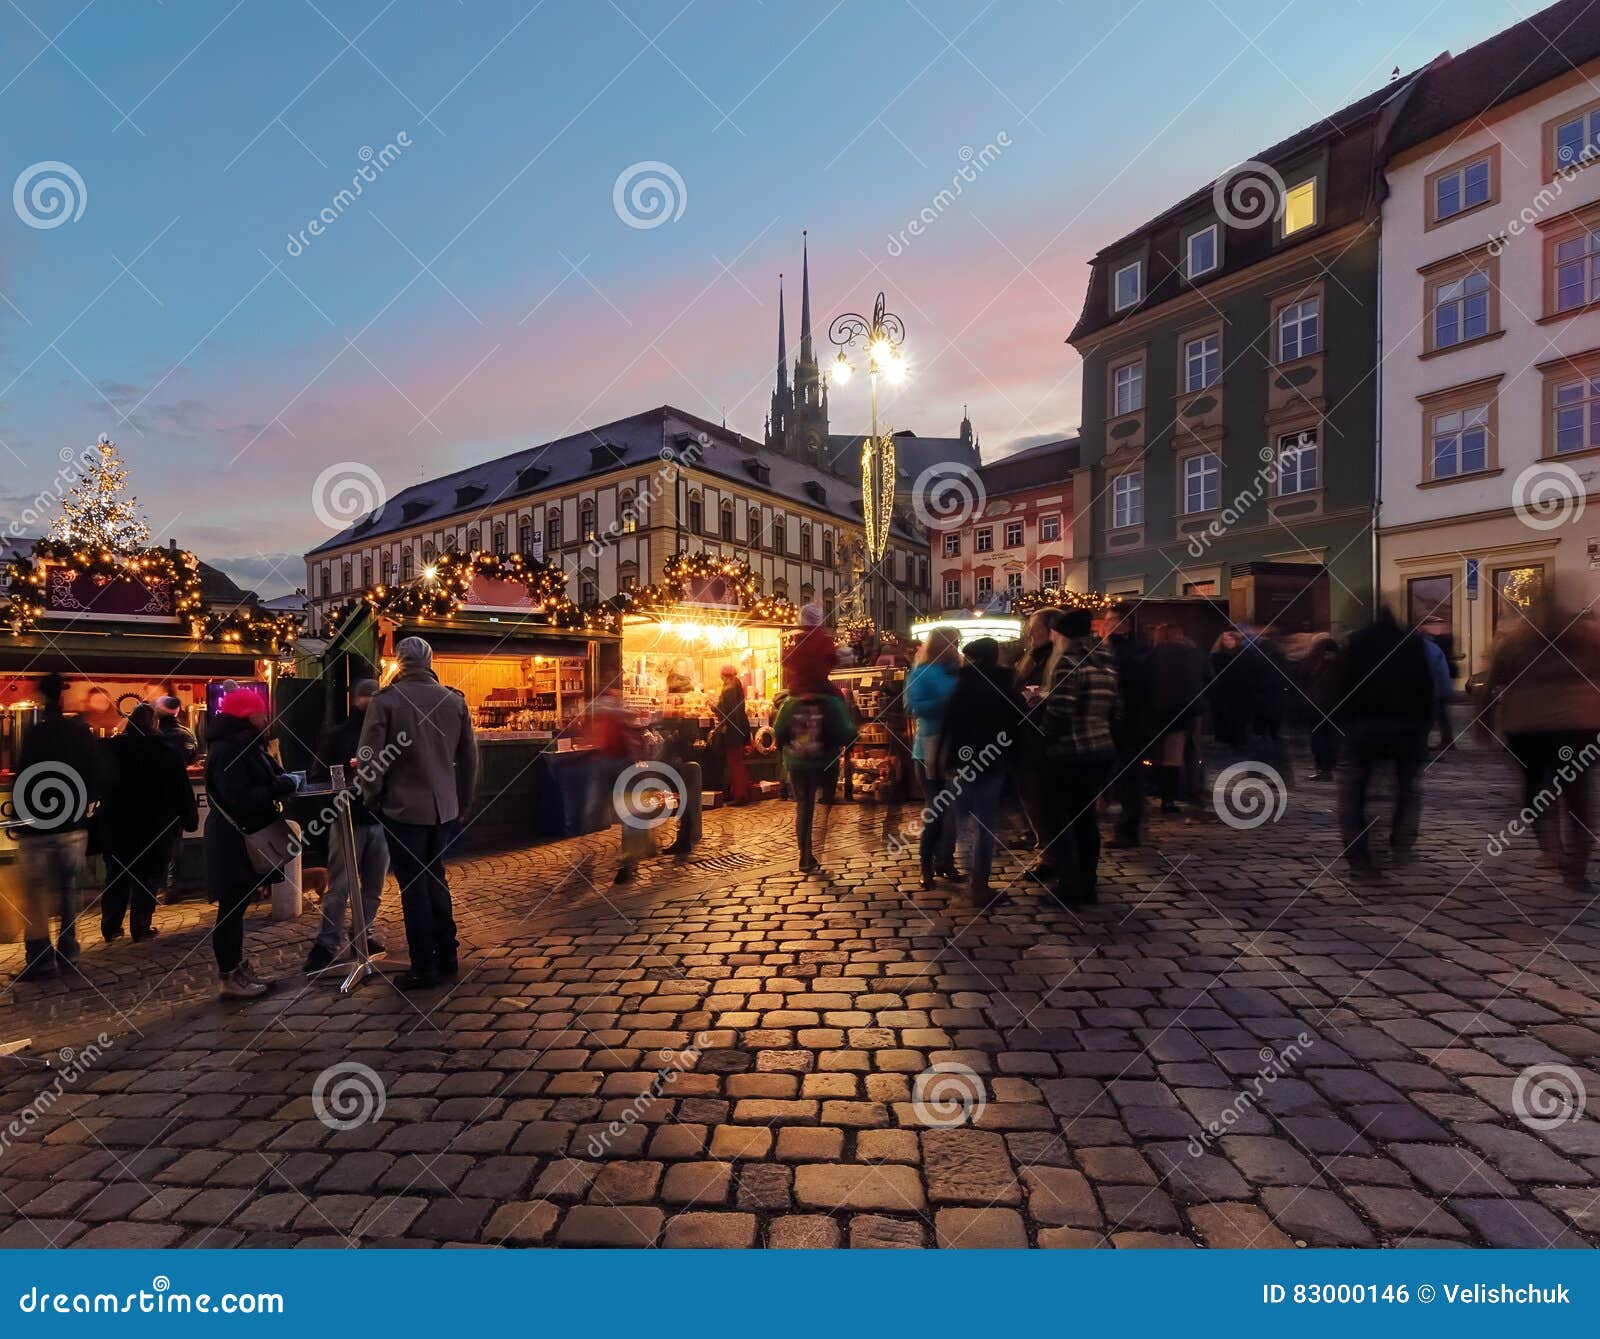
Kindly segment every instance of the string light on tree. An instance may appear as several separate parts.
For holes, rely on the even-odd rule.
[[[103,549],[115,554],[131,554],[149,545],[150,533],[141,516],[136,497],[126,496],[127,472],[114,443],[103,433],[84,473],[62,499],[60,514],[52,525],[48,539],[78,549]]]

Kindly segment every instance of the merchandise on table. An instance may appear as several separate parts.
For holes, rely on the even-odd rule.
[[[846,754],[845,797],[876,802],[892,802],[905,797],[911,772],[911,749],[915,726],[904,709],[905,667],[896,665],[840,669],[829,675],[830,682],[842,692],[860,720],[858,737]]]

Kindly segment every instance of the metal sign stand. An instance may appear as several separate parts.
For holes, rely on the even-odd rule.
[[[346,891],[350,922],[350,937],[352,960],[340,985],[340,993],[349,994],[364,980],[376,974],[369,955],[368,941],[349,794],[347,790],[330,790],[339,814],[333,839],[340,841],[345,855],[345,868],[350,886]],[[346,964],[337,961],[306,975],[315,981],[333,973],[346,969]]]

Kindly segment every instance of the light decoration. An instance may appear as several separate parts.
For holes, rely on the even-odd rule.
[[[852,311],[842,314],[831,323],[828,337],[839,349],[831,365],[831,376],[842,384],[848,381],[854,370],[847,350],[853,347],[865,352],[870,387],[871,435],[863,441],[861,493],[867,553],[873,563],[881,562],[887,552],[896,484],[893,432],[878,430],[877,383],[881,375],[893,385],[902,382],[907,368],[900,349],[905,337],[903,322],[896,314],[885,311],[885,294],[879,291],[870,319]]]
[[[1081,592],[1059,587],[1050,587],[1024,592],[1011,598],[1010,605],[1013,613],[1025,616],[1039,609],[1071,610],[1078,609],[1100,612],[1121,608],[1125,597],[1097,592]]]
[[[671,612],[684,601],[690,581],[723,579],[739,600],[739,614],[749,620],[773,623],[793,623],[798,615],[795,607],[786,597],[762,595],[759,575],[742,560],[703,552],[675,554],[667,560],[663,582],[636,590],[622,592],[607,603],[617,614]]]
[[[880,561],[886,553],[892,520],[896,478],[895,471],[895,449],[893,435],[885,432],[875,445],[870,441],[863,446],[861,491],[866,545],[873,562]]]
[[[46,538],[74,549],[99,550],[131,555],[149,546],[150,531],[141,517],[137,497],[125,496],[128,475],[114,443],[103,433],[99,438],[93,455],[86,451],[82,454],[87,463],[85,471],[62,498],[61,509]]]

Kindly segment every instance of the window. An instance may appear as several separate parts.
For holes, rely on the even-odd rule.
[[[1113,480],[1112,493],[1112,527],[1119,528],[1141,525],[1143,521],[1143,469],[1133,469],[1118,476]]]
[[[1555,454],[1565,454],[1600,447],[1600,376],[1581,376],[1577,378],[1558,381],[1553,390],[1553,446]]]
[[[1542,598],[1545,585],[1545,569],[1538,565],[1496,568],[1492,576],[1493,597],[1491,615],[1495,630],[1499,629],[1502,619],[1511,618],[1514,626],[1518,620],[1516,616],[1529,610]]]
[[[1319,486],[1318,457],[1318,432],[1312,428],[1280,437],[1277,444],[1278,496],[1285,496],[1314,490]]]
[[[982,527],[975,530],[974,535],[974,553],[988,553],[993,551],[993,532],[992,527]]]
[[[1182,464],[1183,492],[1183,512],[1188,515],[1216,510],[1220,505],[1220,463],[1216,454],[1204,453],[1185,458]]]
[[[534,532],[531,519],[524,517],[521,521],[518,528],[518,541],[519,551],[523,553],[532,553],[534,546]]]
[[[976,578],[976,602],[980,606],[993,597],[993,575],[981,575]]]
[[[1439,222],[1489,203],[1491,196],[1491,159],[1486,155],[1467,163],[1446,169],[1431,179],[1431,194],[1430,201],[1433,220]]]
[[[1023,594],[1023,574],[1019,572],[1011,572],[1006,575],[1005,595],[1008,600],[1014,600]]]
[[[761,514],[759,508],[751,507],[748,512],[747,521],[747,542],[753,547],[759,546],[762,542]]]
[[[1278,362],[1284,363],[1317,353],[1320,348],[1320,298],[1308,298],[1283,306],[1277,315]]]
[[[1221,368],[1220,337],[1214,333],[1208,333],[1187,342],[1184,349],[1184,392],[1199,391],[1213,386],[1220,380]]]
[[[1554,260],[1553,287],[1554,310],[1558,312],[1570,310],[1600,299],[1600,232],[1586,228],[1578,235],[1565,238],[1555,243],[1553,252]]]
[[[454,533],[446,536],[444,543],[446,551],[451,552],[456,552],[459,547],[459,535]]]
[[[1041,543],[1058,542],[1061,537],[1061,516],[1057,514],[1050,514],[1040,518],[1040,531],[1039,538]]]
[[[1217,592],[1217,582],[1213,579],[1197,579],[1182,582],[1180,594],[1187,596],[1214,597]]]
[[[1054,589],[1060,587],[1061,577],[1061,568],[1057,565],[1045,565],[1040,568],[1040,578],[1041,586],[1046,589]]]
[[[1484,336],[1490,329],[1489,294],[1489,278],[1483,272],[1475,270],[1459,277],[1435,284],[1432,289],[1432,314],[1431,319],[1434,349],[1445,348]]]
[[[835,551],[832,533],[825,533],[823,540],[823,562],[824,566],[831,569],[835,564]]]
[[[698,495],[691,495],[688,506],[688,530],[692,533],[698,535],[703,532],[703,505],[701,499]]]
[[[1012,548],[1021,546],[1024,541],[1024,526],[1021,520],[1005,522],[1004,539],[1005,547]]]
[[[800,529],[800,556],[802,561],[810,562],[813,557],[813,535],[812,526],[807,523],[802,523]]]
[[[341,592],[350,592],[353,588],[352,565],[348,560],[342,563],[341,572]]]
[[[481,533],[478,528],[474,527],[468,530],[468,547],[470,552],[477,553],[481,548]]]
[[[944,582],[944,607],[948,609],[959,607],[961,602],[961,581],[959,577],[947,577]]]
[[[1600,152],[1600,104],[1582,110],[1554,123],[1551,135],[1552,160],[1550,176],[1562,170],[1585,166]]]
[[[553,510],[548,513],[545,532],[547,550],[558,548],[562,545],[562,525],[561,514],[559,510]]]
[[[1144,407],[1143,386],[1143,359],[1114,368],[1112,374],[1112,388],[1113,416],[1119,416],[1139,411]]]
[[[497,556],[504,557],[507,553],[507,531],[504,523],[497,523],[493,528],[493,551]]]
[[[947,558],[961,556],[961,537],[959,532],[952,531],[944,533],[943,542],[943,556]]]
[[[583,605],[592,605],[598,603],[598,589],[593,572],[583,572],[580,581],[580,598],[579,603]]]
[[[735,538],[734,511],[732,502],[723,502],[719,509],[719,535],[722,540],[732,542]]]
[[[433,542],[430,540],[423,543],[422,550],[422,555],[424,563],[433,563],[436,551]]]
[[[1446,633],[1453,633],[1454,597],[1454,578],[1448,575],[1413,578],[1407,581],[1407,625],[1415,628],[1431,618],[1444,623]]]
[[[391,555],[385,552],[380,559],[379,569],[381,582],[386,585],[391,584],[393,565]]]
[[[401,554],[401,575],[402,581],[410,581],[414,574],[414,556],[409,548]]]
[[[1191,281],[1217,268],[1218,264],[1218,226],[1213,224],[1188,236],[1186,248],[1186,277]]]
[[[624,492],[620,495],[619,503],[620,533],[631,534],[636,533],[638,527],[637,502],[634,492]]]
[[[1113,310],[1120,312],[1138,303],[1143,296],[1142,275],[1142,261],[1136,261],[1115,270],[1113,278]]]
[[[636,563],[626,562],[619,565],[617,576],[619,590],[630,591],[636,589],[638,585],[638,568]]]
[[[1433,415],[1430,427],[1431,457],[1431,477],[1438,480],[1488,469],[1489,458],[1489,406],[1485,403]]]
[[[1317,221],[1317,205],[1316,178],[1311,178],[1287,189],[1284,199],[1282,221],[1283,236],[1287,237],[1313,226]]]

